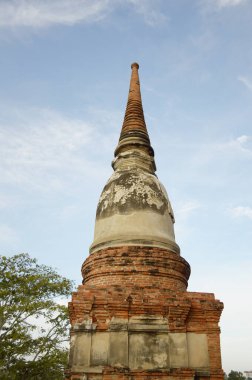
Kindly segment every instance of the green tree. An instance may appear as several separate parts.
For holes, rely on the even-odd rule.
[[[36,259],[30,258],[29,254],[21,254],[11,257],[0,256],[0,379],[5,380],[41,380],[58,380],[63,379],[63,370],[66,365],[67,353],[66,343],[69,333],[69,326],[67,308],[56,301],[63,297],[68,297],[72,289],[72,282],[56,273],[54,269],[44,265],[39,265]]]
[[[243,374],[242,372],[236,371],[231,370],[229,374],[228,375],[227,379],[230,380],[246,380],[246,378]]]

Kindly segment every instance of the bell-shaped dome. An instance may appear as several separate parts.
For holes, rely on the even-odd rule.
[[[179,253],[179,248],[175,241],[174,230],[174,217],[171,205],[164,187],[155,174],[154,152],[151,146],[143,114],[138,73],[139,64],[133,63],[132,68],[132,73],[128,101],[123,125],[118,145],[115,152],[115,158],[112,164],[114,171],[104,188],[100,197],[97,209],[96,218],[94,240],[90,250],[91,253],[104,248],[115,246],[140,245],[166,248],[175,253]]]

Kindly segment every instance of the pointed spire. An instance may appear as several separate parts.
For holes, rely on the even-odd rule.
[[[148,151],[149,155],[154,156],[154,152],[150,144],[150,141],[145,122],[142,104],[141,93],[140,88],[140,84],[138,72],[139,67],[138,63],[132,63],[131,67],[132,71],[131,76],[129,92],[126,110],[118,145],[115,152],[116,157],[122,149],[125,150],[127,146],[139,146],[146,147]]]

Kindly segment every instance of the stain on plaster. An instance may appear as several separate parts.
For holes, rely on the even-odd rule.
[[[99,219],[110,216],[114,214],[128,214],[134,211],[141,210],[149,210],[163,215],[168,210],[169,214],[174,222],[174,215],[167,195],[163,187],[156,176],[139,169],[135,169],[134,171],[131,170],[117,171],[111,176],[104,188],[98,204],[96,217]]]

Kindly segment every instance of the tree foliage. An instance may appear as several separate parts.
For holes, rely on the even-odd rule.
[[[0,256],[0,379],[5,380],[26,380],[30,379],[57,380],[63,379],[63,369],[66,365],[67,349],[63,342],[68,341],[68,334],[69,330],[67,308],[56,301],[60,297],[68,297],[72,288],[71,281],[57,274],[55,270],[47,266],[38,264],[36,259],[30,258],[28,254],[21,254],[11,257]]]
[[[227,377],[227,380],[246,380],[246,377],[244,376],[242,372],[231,370]]]

